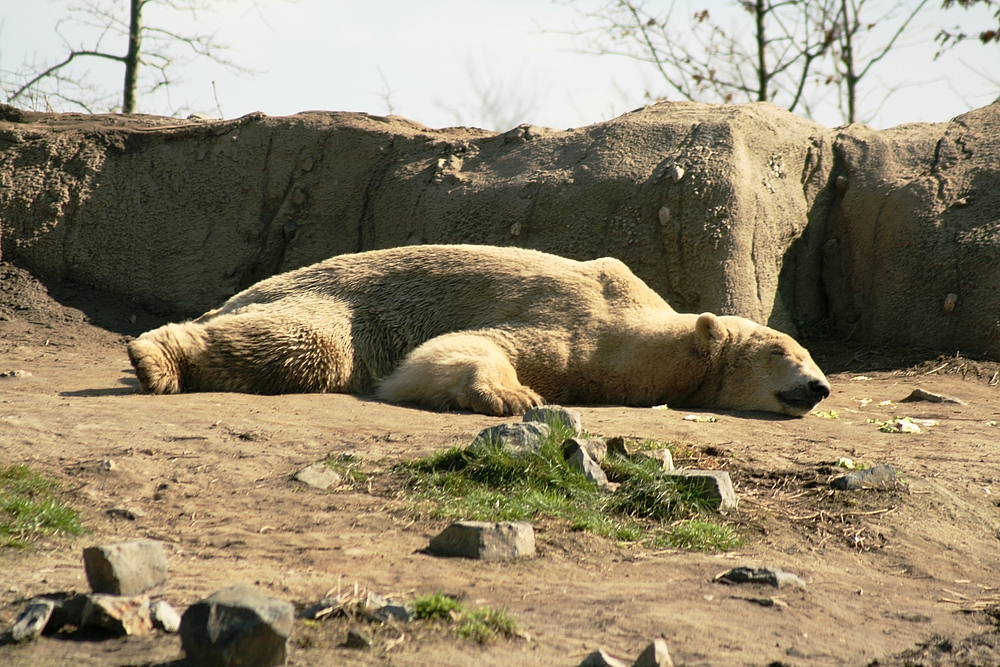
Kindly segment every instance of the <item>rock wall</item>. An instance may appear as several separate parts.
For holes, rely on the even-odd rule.
[[[429,129],[401,118],[315,111],[277,119],[255,114],[232,121],[182,121],[157,117],[38,114],[0,107],[0,248],[3,260],[19,262],[43,278],[76,280],[151,305],[195,316],[263,277],[342,253],[413,243],[482,243],[528,247],[579,259],[617,256],[680,310],[738,314],[794,333],[797,324],[828,321],[855,340],[884,340],[1000,354],[998,277],[997,162],[1000,158],[1000,105],[983,108],[947,123],[912,125],[876,133],[863,125],[831,130],[767,104],[717,106],[664,102],[597,125],[561,131],[524,125],[501,135],[468,128]]]

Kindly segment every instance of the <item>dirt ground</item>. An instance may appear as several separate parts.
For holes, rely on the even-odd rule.
[[[315,627],[296,623],[289,665],[575,665],[598,646],[631,660],[653,637],[665,635],[677,665],[1000,665],[1000,635],[990,610],[1000,603],[1000,472],[997,467],[997,366],[919,352],[853,351],[835,342],[812,347],[829,374],[834,393],[819,408],[839,417],[786,418],[717,412],[717,423],[690,423],[682,412],[612,407],[582,407],[585,428],[595,434],[658,438],[691,446],[686,464],[730,470],[741,502],[730,522],[747,540],[740,552],[712,555],[620,545],[552,522],[538,523],[538,557],[504,564],[432,557],[422,550],[445,523],[413,516],[386,470],[392,463],[467,442],[498,418],[462,413],[438,414],[341,395],[256,396],[232,394],[140,395],[123,346],[129,337],[166,321],[115,298],[68,284],[44,286],[21,269],[0,264],[0,371],[27,370],[32,376],[0,378],[0,465],[24,462],[61,480],[91,533],[77,539],[43,539],[28,551],[0,551],[0,631],[8,629],[28,597],[49,591],[86,590],[80,551],[89,544],[141,537],[164,541],[171,571],[165,598],[180,609],[224,586],[246,581],[279,598],[304,604],[341,590],[404,596],[442,591],[510,611],[530,637],[481,646],[417,625],[378,633],[372,652],[340,648],[346,626],[333,620]],[[170,664],[182,657],[177,636],[103,640],[46,638],[23,645],[0,645],[0,664],[13,666]],[[332,453],[359,456],[372,484],[319,493],[289,479],[293,472]],[[893,463],[905,480],[895,491],[831,492],[825,484],[842,455],[868,464]],[[712,580],[717,573],[737,565],[771,565],[795,572],[808,583],[804,590],[727,587]],[[887,419],[893,414],[938,421],[918,434],[884,434],[869,419]],[[897,403],[917,387],[962,398],[967,404]],[[114,506],[141,510],[135,521],[109,516]],[[746,598],[775,598],[778,603],[764,606]]]

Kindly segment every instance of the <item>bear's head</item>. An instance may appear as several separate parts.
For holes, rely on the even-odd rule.
[[[720,408],[768,411],[794,416],[805,415],[830,394],[830,386],[825,376],[812,359],[808,351],[790,336],[740,317],[724,316],[705,313],[696,318],[695,339],[699,352],[709,358],[711,367],[717,370],[717,377],[706,382],[708,394],[701,396]]]

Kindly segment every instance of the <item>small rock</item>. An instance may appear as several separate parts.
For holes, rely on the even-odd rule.
[[[633,664],[633,667],[673,667],[674,664],[668,650],[668,647],[665,639],[661,637],[656,639],[646,647]]]
[[[83,554],[87,578],[94,592],[130,596],[162,588],[167,579],[167,560],[162,544],[151,540],[133,540],[115,544],[85,548]]]
[[[43,598],[35,598],[29,602],[28,606],[17,618],[11,630],[11,636],[14,642],[19,642],[38,638],[47,625],[56,606],[56,602]]]
[[[778,588],[792,585],[805,588],[805,582],[795,574],[777,568],[763,567],[759,568],[749,567],[737,567],[717,575],[714,579],[722,583],[735,584],[748,583],[770,585]]]
[[[486,560],[505,560],[534,555],[535,551],[535,542],[533,528],[529,522],[503,522],[493,523],[478,521],[456,521],[429,542],[429,551],[441,556],[462,557]]]
[[[137,508],[119,507],[115,507],[107,510],[107,514],[112,517],[121,518],[133,521],[146,516],[145,512]]]
[[[285,664],[287,657],[287,641],[293,625],[294,609],[290,603],[268,597],[255,588],[240,584],[216,592],[188,608],[182,616],[180,631],[182,646],[188,661],[201,667],[234,667],[248,665],[267,667]]]
[[[306,607],[300,612],[299,617],[311,620],[320,620],[336,613],[341,610],[341,604],[339,598],[335,597],[328,597]]]
[[[623,458],[628,458],[629,456],[625,443],[625,439],[620,436],[617,436],[606,439],[606,445],[607,453],[617,455]]]
[[[500,444],[505,450],[513,454],[539,451],[543,440],[549,435],[550,431],[548,425],[538,422],[522,422],[524,423],[503,424],[488,428],[480,432],[469,448],[472,452],[481,447],[496,443]]]
[[[347,637],[344,643],[344,647],[365,650],[371,649],[372,644],[371,640],[364,632],[357,628],[351,628],[348,632]]]
[[[965,405],[965,402],[957,398],[947,396],[940,394],[929,392],[923,389],[917,388],[912,391],[908,396],[898,402],[909,402],[926,401],[934,403],[950,403],[954,404]]]
[[[658,210],[658,219],[661,225],[665,227],[670,224],[671,214],[669,207],[665,205]]]
[[[397,620],[403,622],[409,622],[413,617],[413,613],[406,605],[392,604],[387,604],[378,610],[377,614],[387,619]]]
[[[668,169],[666,173],[668,177],[676,183],[680,181],[684,177],[685,171],[681,166],[677,165],[673,165]]]
[[[120,636],[135,636],[147,634],[154,628],[150,612],[150,600],[148,596],[142,595],[133,597],[96,593],[90,595],[82,616],[81,627],[98,627]]]
[[[32,377],[32,373],[22,370],[13,370],[0,373],[0,378],[25,378]]]
[[[725,471],[713,470],[708,471],[702,470],[680,470],[668,472],[669,475],[683,478],[686,483],[698,489],[700,493],[711,505],[714,510],[724,512],[736,508],[738,502],[729,473]]]
[[[581,473],[591,482],[601,486],[606,486],[608,482],[607,476],[601,468],[588,454],[585,449],[577,448],[573,454],[566,460],[568,467]]]
[[[112,460],[100,460],[97,465],[97,469],[104,472],[109,472],[114,470],[117,468],[117,464]]]
[[[867,469],[855,471],[834,479],[829,484],[831,488],[842,490],[877,489],[895,489],[898,474],[893,465],[889,464],[883,464]]]
[[[169,633],[174,633],[178,632],[181,621],[181,617],[177,611],[168,603],[164,600],[156,600],[150,604],[150,616],[154,627]]]
[[[582,424],[581,415],[578,411],[555,405],[546,405],[529,409],[524,415],[522,422],[540,422],[553,427],[559,425],[571,430],[575,434],[582,432]]]
[[[652,450],[644,450],[635,452],[634,459],[650,459],[658,461],[663,471],[673,471],[675,468],[671,452],[667,449],[656,449]]]
[[[563,444],[563,453],[564,459],[568,460],[576,451],[582,450],[595,462],[599,464],[606,458],[607,450],[607,444],[605,440],[600,438],[594,439],[574,438],[566,439]]]
[[[320,462],[302,469],[296,472],[293,477],[295,480],[317,489],[324,490],[340,485],[341,481],[341,477],[338,473],[327,466],[325,462]]]
[[[626,663],[609,655],[604,649],[600,649],[590,654],[580,663],[579,667],[627,667]]]
[[[958,301],[958,295],[953,293],[949,293],[945,298],[943,305],[943,309],[945,313],[950,313],[954,311]]]

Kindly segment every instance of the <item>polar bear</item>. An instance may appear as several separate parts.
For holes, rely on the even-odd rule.
[[[542,402],[755,410],[802,416],[829,394],[829,383],[807,351],[789,336],[740,317],[677,313],[620,261],[610,258],[579,262],[524,248],[429,244],[343,255],[259,282],[194,321],[167,325],[145,333],[127,346],[143,391],[161,394],[188,391],[228,391],[270,394],[306,392],[372,393],[385,401],[416,404],[438,410],[465,409],[492,415],[518,414]]]

